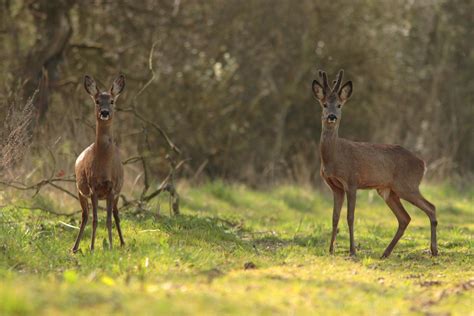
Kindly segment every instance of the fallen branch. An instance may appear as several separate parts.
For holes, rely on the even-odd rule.
[[[168,192],[170,195],[170,213],[172,209],[173,215],[177,215],[180,213],[179,208],[179,195],[175,187],[174,180],[176,172],[190,159],[185,159],[180,161],[176,164],[172,158],[167,154],[167,159],[170,165],[170,170],[168,174],[160,184],[157,189],[149,194],[146,194],[149,188],[148,181],[148,174],[145,179],[144,188],[139,199],[129,200],[125,195],[121,194],[120,196],[123,202],[123,206],[137,205],[141,209],[142,205],[150,201],[164,191]],[[75,182],[75,177],[72,175],[64,177],[52,177],[45,179],[43,179],[33,184],[28,185],[17,181],[6,181],[0,180],[0,185],[12,188],[18,190],[27,191],[31,190],[34,191],[33,197],[34,196],[38,195],[45,186],[50,186],[64,193],[77,200],[78,199],[77,195],[61,186],[57,183],[66,182]],[[17,206],[13,205],[18,208],[35,210],[36,209],[48,212],[56,215],[71,216],[81,212],[80,210],[72,213],[62,213],[40,207],[31,207]],[[124,165],[132,163],[141,162],[144,172],[146,173],[147,168],[145,159],[141,156],[135,156],[127,159],[122,162]],[[104,209],[100,205],[99,209]]]
[[[186,159],[181,161],[175,166],[171,166],[171,169],[169,173],[163,181],[162,181],[157,190],[144,197],[143,200],[147,202],[149,201],[158,195],[163,191],[170,191],[169,185],[174,182],[174,173],[180,169],[184,164],[186,162],[190,159]]]
[[[54,215],[61,216],[70,217],[77,214],[82,212],[82,210],[77,210],[73,212],[69,213],[56,212],[56,211],[46,208],[38,206],[23,206],[12,204],[8,206],[23,210],[29,210],[33,211],[38,210],[45,212],[50,213]]]
[[[65,178],[50,178],[44,179],[36,183],[31,185],[27,185],[23,183],[15,181],[10,181],[12,182],[0,180],[0,185],[10,187],[19,190],[27,191],[30,190],[35,190],[34,196],[36,196],[44,186],[49,185],[58,190],[61,191],[78,200],[78,198],[75,194],[68,190],[56,184],[56,182],[75,182],[75,179]]]
[[[169,155],[166,157],[170,164],[170,170],[168,174],[155,191],[147,195],[146,194],[146,190],[143,191],[139,199],[132,200],[128,200],[123,194],[119,196],[123,199],[124,206],[136,205],[141,209],[142,205],[148,202],[160,194],[165,191],[170,194],[170,214],[172,210],[173,215],[179,215],[180,212],[179,207],[179,195],[175,189],[174,180],[175,173],[183,166],[185,162],[189,161],[189,159],[185,159],[176,164]],[[132,157],[132,159],[125,160],[129,163],[132,161],[135,162],[140,161],[140,157]],[[143,168],[146,169],[146,164],[143,164]]]

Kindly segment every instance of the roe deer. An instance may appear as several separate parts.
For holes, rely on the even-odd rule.
[[[356,251],[354,241],[354,217],[357,189],[375,189],[395,215],[399,224],[397,232],[383,254],[382,258],[388,257],[403,234],[411,219],[409,215],[400,202],[400,198],[412,203],[427,214],[431,223],[431,252],[433,256],[438,255],[436,235],[437,220],[435,206],[425,199],[419,191],[419,186],[426,168],[424,162],[406,149],[398,145],[376,144],[361,142],[356,142],[337,137],[342,108],[352,94],[353,86],[351,80],[342,85],[343,70],[339,70],[337,79],[331,89],[325,72],[319,70],[319,76],[324,80],[322,84],[315,79],[312,84],[312,91],[322,107],[322,129],[320,141],[321,175],[332,191],[334,199],[332,226],[332,234],[329,251],[333,254],[339,219],[345,193],[347,197],[347,217],[350,239],[350,256],[355,255]]]
[[[90,249],[94,250],[95,239],[97,224],[97,216],[98,200],[106,200],[107,217],[106,224],[108,231],[109,247],[112,248],[112,212],[113,214],[121,245],[125,245],[120,226],[120,222],[117,205],[118,201],[118,197],[123,184],[123,167],[121,162],[119,150],[113,140],[112,125],[114,114],[114,103],[119,95],[123,91],[125,84],[125,77],[121,75],[115,79],[109,92],[100,92],[94,80],[90,77],[86,75],[84,78],[84,85],[85,89],[92,98],[95,105],[96,129],[96,137],[95,142],[85,149],[76,160],[75,167],[76,183],[78,191],[79,199],[82,209],[82,220],[79,232],[72,251],[77,252],[83,232],[88,220],[89,207],[87,198],[91,198],[93,219],[92,226],[92,236]]]

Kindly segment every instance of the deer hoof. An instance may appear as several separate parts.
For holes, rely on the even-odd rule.
[[[390,255],[390,253],[385,253],[379,258],[381,259],[385,259],[389,257]]]

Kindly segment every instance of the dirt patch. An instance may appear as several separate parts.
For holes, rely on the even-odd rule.
[[[438,286],[442,284],[442,282],[440,281],[434,280],[431,280],[427,281],[420,281],[419,284],[421,287],[427,287]]]
[[[244,265],[244,270],[248,270],[255,269],[258,267],[252,262],[246,262]]]
[[[459,284],[451,288],[445,289],[441,291],[436,294],[435,298],[425,301],[422,305],[426,307],[428,307],[437,304],[442,300],[450,296],[454,295],[458,295],[464,292],[469,291],[474,289],[474,278]]]

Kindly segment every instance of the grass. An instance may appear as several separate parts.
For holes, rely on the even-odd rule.
[[[182,215],[178,217],[156,216],[157,201],[149,205],[150,211],[135,214],[130,210],[122,212],[122,227],[127,244],[124,248],[107,249],[104,211],[100,212],[96,252],[87,251],[90,240],[90,224],[86,230],[80,253],[73,255],[69,251],[76,236],[80,216],[56,217],[39,211],[23,210],[16,207],[4,207],[0,212],[0,315],[109,314],[238,315],[312,314],[337,315],[344,314],[367,315],[474,315],[473,231],[474,227],[473,190],[460,193],[448,186],[437,185],[422,188],[426,196],[438,208],[440,257],[434,258],[429,255],[429,221],[424,213],[406,204],[412,222],[390,258],[384,260],[378,259],[396,231],[396,219],[379,197],[367,191],[358,192],[355,233],[359,251],[356,258],[348,258],[348,230],[342,215],[335,256],[328,255],[328,244],[331,230],[332,200],[329,193],[285,185],[268,191],[256,191],[243,187],[215,182],[196,188],[181,185]],[[167,202],[161,199],[163,214],[168,212]],[[41,203],[51,205],[53,199],[41,199]],[[119,243],[114,229],[114,243]],[[77,209],[78,205],[71,205],[71,210]]]

